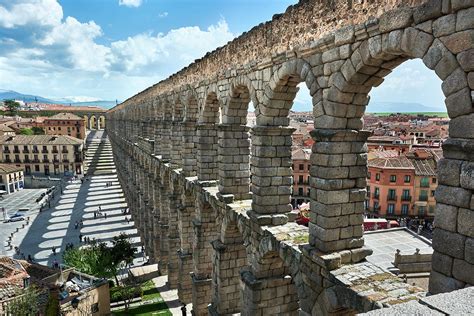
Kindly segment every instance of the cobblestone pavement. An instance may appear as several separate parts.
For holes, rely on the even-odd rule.
[[[61,264],[61,255],[68,243],[73,243],[76,247],[80,242],[80,236],[108,242],[115,236],[123,232],[130,236],[134,245],[139,246],[139,237],[132,221],[126,221],[131,215],[124,214],[123,210],[127,207],[122,190],[118,182],[110,144],[102,130],[91,133],[88,137],[88,147],[85,160],[87,173],[86,180],[82,184],[80,180],[73,181],[66,185],[62,194],[55,205],[51,209],[32,216],[30,225],[15,235],[12,241],[13,245],[19,245],[20,251],[26,258],[30,254],[37,263],[52,265],[55,259]],[[100,206],[102,216],[94,217],[94,212],[98,210]],[[53,255],[52,250],[53,246],[57,248],[57,254]],[[143,263],[143,258],[138,258],[136,263]],[[76,226],[82,219],[83,225]],[[107,185],[110,181],[111,185]]]

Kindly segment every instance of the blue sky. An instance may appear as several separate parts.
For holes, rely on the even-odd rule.
[[[205,53],[225,44],[230,40],[260,23],[271,19],[273,14],[284,12],[286,8],[297,0],[101,0],[0,0],[0,88],[57,99],[67,99],[76,101],[105,100],[123,100],[177,71]],[[419,62],[404,64],[388,77],[383,85],[372,92],[372,102],[415,102],[445,110],[439,80]],[[310,100],[303,88],[295,103],[294,110],[310,110]]]

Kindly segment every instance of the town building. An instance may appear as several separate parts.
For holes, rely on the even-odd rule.
[[[368,163],[367,203],[366,206],[369,214],[379,217],[393,218],[402,217],[407,217],[413,215],[413,197],[415,169],[408,158],[404,156],[399,157],[379,158],[372,159]]]
[[[15,130],[14,130],[6,124],[2,123],[1,125],[0,123],[0,135],[10,135],[8,136],[15,135]]]
[[[66,135],[75,137],[80,139],[84,139],[86,135],[85,132],[85,123],[84,119],[74,114],[70,113],[59,113],[45,119],[43,123],[43,127],[45,134],[50,135]]]
[[[0,136],[0,162],[23,168],[25,175],[60,175],[69,176],[83,173],[83,141],[74,137],[63,135],[18,135],[14,136]]]
[[[292,190],[293,192],[291,201],[293,208],[296,208],[303,203],[309,202],[310,198],[310,188],[309,177],[311,164],[310,161],[311,150],[303,148],[298,148],[292,151],[292,159],[293,181],[293,185]]]
[[[24,189],[24,179],[23,168],[14,165],[6,164],[0,164],[0,193],[8,194]]]
[[[369,215],[391,219],[406,217],[422,219],[433,219],[436,204],[434,196],[437,185],[437,177],[436,170],[437,162],[441,157],[439,151],[421,149],[423,150],[415,150],[403,155],[396,157],[384,157],[369,159],[368,164],[367,193],[366,208]]]

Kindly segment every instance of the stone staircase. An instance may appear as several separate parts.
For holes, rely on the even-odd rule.
[[[98,138],[92,138],[87,141],[86,145],[87,149],[85,154],[84,167],[84,174],[89,175],[99,175],[112,174],[116,173],[116,169],[113,161],[112,148],[110,142],[108,138],[104,133],[102,137]]]

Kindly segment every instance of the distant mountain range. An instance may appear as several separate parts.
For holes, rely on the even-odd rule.
[[[81,106],[96,106],[108,109],[116,105],[116,101],[110,101],[100,100],[89,102],[74,102],[66,98],[61,100],[54,100],[34,95],[30,95],[17,92],[12,90],[8,90],[0,89],[0,100],[6,100],[11,99],[20,100],[29,103],[35,102],[53,104],[67,104]]]
[[[366,112],[373,113],[382,113],[387,112],[392,113],[415,112],[446,112],[446,109],[441,109],[436,107],[432,107],[426,106],[420,103],[415,103],[393,102],[369,102]]]

